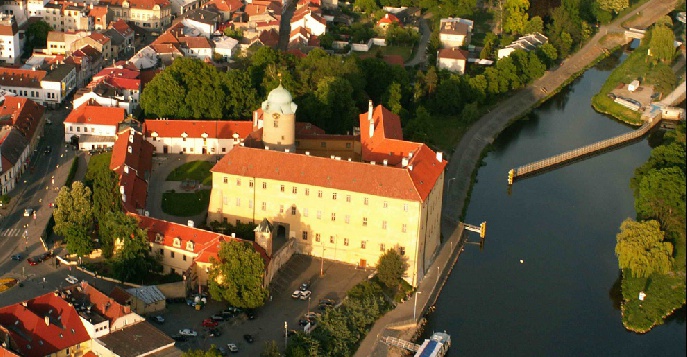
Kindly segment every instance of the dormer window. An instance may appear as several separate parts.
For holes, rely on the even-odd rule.
[[[173,242],[173,246],[179,248],[181,245],[181,239],[179,237],[175,237]]]
[[[164,239],[163,235],[159,234],[161,233],[156,233],[155,240],[156,243],[162,243]]]
[[[190,251],[194,251],[194,245],[193,241],[188,241],[186,244],[186,250]]]

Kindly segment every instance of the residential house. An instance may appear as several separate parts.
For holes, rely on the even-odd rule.
[[[129,59],[129,63],[133,64],[137,68],[140,70],[146,70],[156,68],[160,62],[160,58],[157,51],[151,46],[146,46],[140,50]]]
[[[202,3],[207,1],[195,0],[170,0],[171,5],[172,9],[172,15],[177,17],[186,13],[186,12],[194,10],[200,8]]]
[[[109,37],[103,34],[97,32],[93,32],[88,35],[80,38],[74,41],[71,45],[71,51],[74,51],[84,46],[89,45],[101,52],[103,57],[103,61],[107,63],[111,62],[114,58],[112,48],[112,43]]]
[[[213,38],[214,53],[222,56],[225,60],[229,60],[231,58],[237,53],[239,41],[231,37],[226,36],[222,36]]]
[[[96,31],[103,30],[107,28],[107,16],[108,10],[107,6],[92,6],[89,11],[89,15],[93,20],[94,24],[94,28]]]
[[[181,21],[184,26],[199,31],[200,35],[204,36],[208,38],[212,35],[216,33],[219,26],[222,22],[222,15],[216,12],[204,9],[197,9],[185,13],[182,17]]]
[[[103,62],[102,53],[88,44],[80,49],[73,52],[70,56],[65,59],[65,63],[74,63],[77,67],[77,87],[80,88],[84,87],[91,79],[93,75],[99,72],[103,66]]]
[[[154,150],[153,146],[145,140],[141,132],[130,127],[118,132],[116,137],[110,164],[110,169],[114,171],[118,178],[120,192],[124,209],[128,212],[144,214],[145,212],[148,187],[148,182],[152,168],[152,157]],[[145,310],[148,303],[138,306],[144,310],[136,308],[134,310],[140,313]]]
[[[441,70],[441,69],[445,69],[455,73],[464,74],[469,54],[468,52],[459,48],[454,47],[452,48],[446,48],[438,50],[437,57],[437,68]]]
[[[120,67],[110,67],[105,69],[93,76],[93,80],[86,86],[78,90],[74,97],[73,103],[73,107],[77,108],[86,103],[93,102],[106,107],[117,107],[124,108],[127,114],[133,114],[139,105],[141,89],[141,82],[139,78],[140,71],[128,69]]]
[[[135,37],[135,33],[133,29],[122,19],[118,19],[118,20],[110,22],[107,29],[113,29],[119,33],[124,39],[124,45],[125,49],[129,49],[133,50],[134,43]]]
[[[208,59],[212,59],[213,53],[213,47],[211,42],[205,37],[193,37],[186,36],[178,38],[183,47],[181,47],[185,57],[190,57],[197,58],[203,60]]]
[[[125,119],[125,111],[123,108],[109,107],[105,107],[92,103],[86,103],[76,108],[74,108],[64,121],[65,142],[70,143],[78,143],[79,150],[87,150],[110,147],[114,145],[117,129],[117,125]]]
[[[316,36],[320,36],[326,33],[326,20],[321,16],[319,9],[315,9],[304,7],[303,8],[296,10],[291,20],[291,28],[295,29],[299,27],[302,27],[308,30],[311,34]]]
[[[78,356],[83,355],[90,351],[91,339],[75,307],[53,292],[42,295],[25,301],[0,308],[0,334],[5,344],[5,348],[20,356]]]
[[[516,50],[530,51],[535,49],[540,46],[548,42],[548,38],[540,33],[533,33],[521,37],[516,40],[507,46],[497,51],[497,55],[498,59],[509,56],[513,52]]]
[[[122,54],[125,53],[126,47],[125,40],[123,36],[113,28],[110,28],[103,31],[101,33],[110,39],[110,43],[112,55],[112,59],[115,60]]]
[[[172,4],[167,0],[101,0],[100,5],[108,5],[108,18],[111,18],[113,21],[121,19],[125,21],[129,21],[146,30],[152,30],[159,31],[171,24],[172,10]]]
[[[149,314],[161,311],[166,308],[166,299],[163,293],[154,285],[140,287],[127,289],[127,291],[131,297],[131,308],[139,314]]]
[[[470,43],[473,24],[474,21],[460,18],[450,18],[440,19],[439,39],[443,48],[448,48],[465,46]]]
[[[7,63],[17,63],[20,59],[22,54],[23,44],[22,38],[20,38],[18,23],[14,19],[14,15],[1,14],[0,17],[0,62]]]
[[[394,25],[401,27],[404,25],[401,22],[395,15],[390,13],[386,13],[382,18],[377,21],[376,26],[378,28],[382,30],[386,30],[389,26]]]
[[[53,30],[65,32],[82,31],[90,31],[94,29],[94,19],[89,14],[90,10],[89,6],[83,3],[79,5],[77,2],[49,2],[44,5],[43,10],[39,12],[38,16],[43,18],[43,20],[49,24]]]
[[[45,50],[45,54],[50,55],[67,55],[71,53],[74,49],[73,43],[78,40],[89,35],[89,32],[69,32],[53,31],[49,31],[47,37],[47,45]]]
[[[0,183],[2,194],[6,194],[12,190],[27,167],[30,155],[37,146],[39,138],[43,131],[44,121],[44,107],[35,103],[30,99],[12,96],[5,96],[0,109]]]
[[[218,12],[222,15],[224,21],[232,20],[234,12],[240,11],[244,7],[244,3],[240,0],[210,0],[202,6],[205,8],[211,9]]]

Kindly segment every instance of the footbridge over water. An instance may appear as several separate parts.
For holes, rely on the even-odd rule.
[[[508,184],[511,186],[516,179],[521,178],[558,167],[570,162],[601,152],[615,148],[634,141],[642,137],[661,121],[658,117],[654,119],[646,122],[639,129],[608,139],[601,141],[548,158],[512,169],[508,173]]]

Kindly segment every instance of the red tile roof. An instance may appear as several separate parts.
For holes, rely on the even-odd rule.
[[[466,61],[468,58],[469,54],[467,51],[457,48],[447,48],[443,49],[440,49],[438,55],[439,58],[446,58],[451,59],[462,60]]]
[[[121,78],[125,78],[134,79],[138,78],[140,71],[138,70],[134,70],[126,68],[109,67],[101,70],[100,72],[93,76],[93,80],[98,80],[110,76]]]
[[[108,11],[107,7],[101,6],[95,6],[91,9],[90,10],[88,15],[95,18],[96,17],[102,17],[107,15],[107,11]]]
[[[140,80],[138,79],[121,78],[115,77],[111,77],[104,80],[104,81],[109,84],[116,88],[130,90],[136,90],[140,91],[141,87]]]
[[[22,133],[29,141],[32,139],[40,120],[44,116],[45,108],[31,100],[26,98],[11,96],[6,96],[5,100],[0,109],[0,117],[9,115],[11,118],[9,123],[0,122],[3,125],[12,125]]]
[[[241,0],[212,0],[206,4],[205,7],[213,7],[222,12],[234,12],[240,10],[244,5]]]
[[[258,37],[260,42],[264,45],[273,48],[277,46],[279,39],[279,34],[277,30],[272,28],[272,29],[267,30],[260,33],[259,37]]]
[[[20,357],[20,356],[7,349],[1,345],[0,346],[0,357]],[[0,335],[1,333],[3,331],[0,331]],[[0,327],[1,329],[1,325]]]
[[[142,179],[146,178],[144,173],[150,171],[152,167],[152,154],[154,150],[153,145],[146,141],[142,134],[130,128],[118,133],[113,148],[110,163],[110,169],[114,171],[120,176],[123,172],[124,165],[137,172]]]
[[[377,24],[378,26],[382,24],[391,24],[395,23],[399,25],[401,25],[401,23],[399,19],[394,15],[386,12],[385,16],[378,20]]]
[[[22,69],[17,69],[4,67],[0,69],[0,86],[13,87],[28,87],[39,88],[41,87],[40,82],[43,80],[47,73],[46,71],[37,70],[37,71]]]
[[[207,134],[208,138],[231,139],[234,133],[239,134],[239,138],[244,139],[253,131],[252,121],[209,120],[161,120],[149,119],[144,122],[143,131],[146,137],[151,137],[154,131],[158,137],[181,137],[182,133],[186,133],[191,138],[201,138],[203,134]]]
[[[212,48],[211,44],[206,37],[195,37],[186,36],[178,38],[179,41],[183,43],[189,48]]]
[[[134,33],[133,29],[122,19],[118,19],[117,21],[114,21],[109,24],[109,27],[114,29],[123,36],[126,37],[133,35]]]
[[[50,292],[24,302],[11,305],[0,308],[0,324],[8,330],[11,339],[18,350],[18,354],[25,356],[46,356],[76,345],[89,341],[90,338],[75,308],[54,293]]]
[[[89,104],[84,104],[73,110],[64,121],[66,123],[85,124],[84,123],[99,125],[116,125],[125,119],[125,109],[114,107],[105,107]]]
[[[211,257],[216,257],[221,242],[226,242],[232,240],[239,241],[250,242],[254,248],[262,257],[267,268],[270,259],[265,250],[253,241],[249,241],[220,234],[176,223],[130,213],[130,215],[136,217],[139,221],[139,228],[147,230],[148,238],[149,242],[159,244],[170,247],[174,247],[174,238],[180,238],[181,242],[180,248],[198,254],[196,261],[209,263]],[[193,243],[193,250],[187,250],[187,244],[189,241]],[[156,241],[158,234],[162,240]]]
[[[110,41],[110,38],[102,34],[96,32],[92,32],[88,37],[89,37],[95,41],[100,44],[104,44]]]
[[[90,303],[92,309],[107,319],[112,324],[119,318],[131,313],[130,307],[119,303],[113,299],[89,284],[85,281],[80,282],[80,283],[64,288],[61,292],[71,291],[69,294],[77,299]],[[67,296],[69,295],[63,295],[63,298]]]

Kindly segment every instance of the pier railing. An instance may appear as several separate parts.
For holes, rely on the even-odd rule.
[[[572,150],[563,153],[552,157],[521,166],[509,172],[509,184],[516,178],[530,175],[536,172],[547,169],[581,158],[585,156],[617,146],[634,140],[640,138],[650,131],[661,120],[655,119],[644,124],[638,129],[621,135]]]

